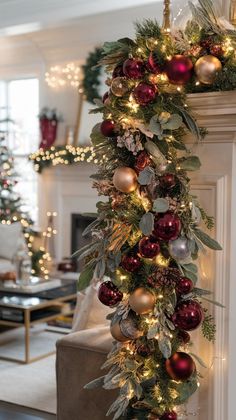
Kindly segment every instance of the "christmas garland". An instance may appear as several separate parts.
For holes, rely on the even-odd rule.
[[[236,88],[236,62],[234,52],[236,44],[236,32],[226,28],[217,17],[211,0],[199,0],[199,6],[190,5],[193,15],[193,21],[189,22],[185,30],[172,33],[162,31],[156,21],[148,20],[136,25],[136,39],[123,38],[116,42],[105,42],[101,64],[107,66],[109,90],[93,112],[102,112],[104,121],[93,128],[91,138],[97,157],[104,158],[93,180],[99,194],[109,197],[107,202],[97,202],[98,218],[85,230],[84,235],[92,233],[92,242],[76,252],[79,259],[85,258],[86,266],[79,278],[79,290],[86,288],[92,281],[101,282],[106,274],[111,280],[100,284],[98,297],[103,304],[114,308],[114,312],[108,317],[111,321],[111,334],[116,340],[104,366],[109,372],[87,385],[88,389],[101,385],[106,389],[120,389],[119,396],[109,409],[108,414],[114,413],[114,419],[145,419],[176,420],[181,407],[198,388],[199,376],[196,363],[202,363],[200,358],[191,352],[191,331],[201,326],[203,336],[210,341],[214,341],[216,328],[213,317],[203,305],[203,301],[212,302],[210,291],[197,287],[199,275],[196,263],[199,254],[206,247],[215,250],[221,250],[220,245],[200,228],[200,223],[205,223],[206,228],[212,229],[214,222],[201,207],[196,197],[191,194],[188,172],[199,169],[201,165],[198,156],[192,156],[184,143],[185,134],[190,131],[199,141],[205,132],[199,128],[188,107],[185,96],[186,92],[232,89]]]

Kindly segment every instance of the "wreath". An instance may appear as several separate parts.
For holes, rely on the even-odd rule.
[[[84,93],[88,102],[94,104],[94,98],[102,98],[99,92],[99,88],[101,84],[100,77],[101,77],[102,67],[98,64],[102,57],[102,53],[103,49],[98,47],[89,54],[85,63],[82,67],[84,75],[83,83],[83,87]]]

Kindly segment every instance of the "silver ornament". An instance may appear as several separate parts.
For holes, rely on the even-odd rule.
[[[179,237],[178,239],[169,242],[169,250],[170,254],[174,259],[179,260],[184,260],[191,256],[190,244],[189,240],[185,237]]]

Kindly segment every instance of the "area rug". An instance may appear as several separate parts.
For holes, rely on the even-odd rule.
[[[23,335],[17,330],[14,341],[12,334],[5,333],[0,334],[0,401],[8,402],[46,412],[56,414],[56,387],[55,364],[55,355],[53,355],[33,363],[25,365],[1,360],[1,355],[16,357],[17,350],[19,352],[18,357],[23,355]],[[32,356],[36,356],[43,351],[47,352],[52,351],[58,338],[62,337],[62,335],[43,331],[37,331],[32,336]]]

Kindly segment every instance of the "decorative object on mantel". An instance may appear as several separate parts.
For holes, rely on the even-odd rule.
[[[136,24],[136,39],[123,38],[117,42],[105,43],[102,62],[113,79],[107,79],[111,86],[115,79],[126,76],[126,89],[109,93],[109,101],[105,100],[94,112],[101,112],[105,123],[110,122],[110,132],[106,134],[100,124],[94,128],[91,138],[98,158],[105,154],[107,159],[99,166],[98,174],[93,176],[99,192],[108,197],[108,201],[97,203],[98,217],[83,234],[92,233],[92,242],[77,252],[78,259],[86,259],[86,265],[80,276],[78,288],[82,290],[92,282],[104,281],[104,276],[109,276],[113,284],[123,295],[123,300],[115,306],[111,318],[111,333],[117,339],[103,368],[110,368],[109,373],[89,383],[86,388],[102,386],[106,389],[120,388],[119,396],[106,415],[114,414],[114,420],[135,418],[156,420],[175,419],[182,415],[189,417],[184,405],[200,385],[198,364],[205,366],[199,357],[191,352],[189,332],[201,326],[203,336],[210,341],[214,341],[215,325],[213,317],[203,305],[204,301],[221,306],[211,298],[211,292],[196,286],[199,276],[196,262],[200,252],[208,248],[219,252],[222,247],[204,231],[214,227],[214,221],[201,207],[197,198],[191,194],[188,172],[198,170],[201,165],[199,158],[191,154],[184,141],[185,133],[190,132],[199,142],[203,135],[188,107],[185,93],[236,89],[236,59],[235,55],[236,31],[217,17],[212,0],[199,0],[197,6],[190,3],[193,18],[184,30],[172,31],[168,26],[170,0],[164,0],[164,23],[162,31],[156,21],[149,20]],[[132,189],[120,187],[121,183],[128,183],[127,169],[132,171],[133,180]],[[140,334],[133,336],[129,333],[135,325]],[[115,171],[119,171],[119,186]],[[206,224],[203,232],[199,224]]]
[[[58,123],[62,121],[63,121],[62,115],[58,113],[56,109],[50,109],[47,107],[43,107],[39,115],[40,126],[41,136],[42,138],[40,144],[40,148],[44,149],[44,150],[49,148],[53,145],[56,140]]]
[[[40,149],[36,152],[30,155],[28,158],[34,162],[34,167],[35,171],[41,173],[43,169],[47,168],[51,166],[56,166],[60,164],[69,165],[81,162],[93,163],[91,162],[97,163],[96,154],[92,146],[82,147],[75,147],[71,145],[64,146],[60,146],[54,147],[54,146],[47,150]]]

